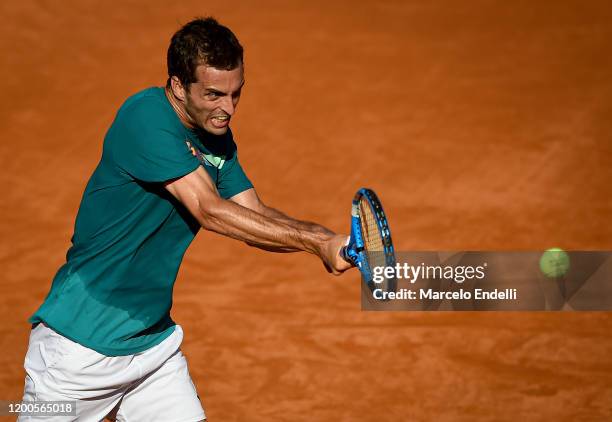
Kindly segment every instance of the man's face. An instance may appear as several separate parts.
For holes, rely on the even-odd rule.
[[[201,64],[196,69],[197,82],[190,84],[189,90],[185,92],[185,98],[184,105],[188,115],[196,126],[214,135],[222,135],[227,132],[230,120],[234,113],[240,98],[241,91],[244,81],[243,65],[241,64],[233,70],[221,70]]]

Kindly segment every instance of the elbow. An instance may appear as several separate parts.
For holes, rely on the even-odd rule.
[[[211,231],[217,232],[218,230],[219,225],[215,219],[209,216],[203,216],[200,220],[199,222],[201,227],[206,230]]]
[[[211,231],[219,232],[222,226],[220,217],[222,212],[222,204],[223,200],[220,198],[216,198],[210,200],[205,203],[199,203],[198,206],[199,223],[203,229]]]

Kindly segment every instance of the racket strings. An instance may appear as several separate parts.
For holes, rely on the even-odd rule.
[[[360,202],[361,225],[365,249],[371,251],[383,251],[384,247],[383,240],[373,210],[367,201],[362,199]]]
[[[362,198],[359,204],[359,208],[362,233],[364,248],[367,254],[371,266],[384,266],[385,264],[384,244],[382,235],[379,227],[377,223],[377,219],[374,211],[368,201],[364,198]]]

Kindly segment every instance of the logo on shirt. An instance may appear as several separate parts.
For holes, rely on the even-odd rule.
[[[218,169],[221,169],[226,160],[225,161],[225,156],[216,156],[212,154],[203,154],[200,150],[193,146],[189,140],[185,140],[186,144],[192,155],[196,157],[200,163],[200,164],[211,167],[214,167]]]

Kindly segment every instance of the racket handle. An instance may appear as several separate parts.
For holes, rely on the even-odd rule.
[[[344,260],[353,265],[355,265],[355,263],[353,259],[348,255],[348,248],[347,246],[343,246],[340,251],[340,255]]]
[[[340,250],[340,255],[344,260],[348,261],[348,258],[346,252],[346,246],[343,246]]]

